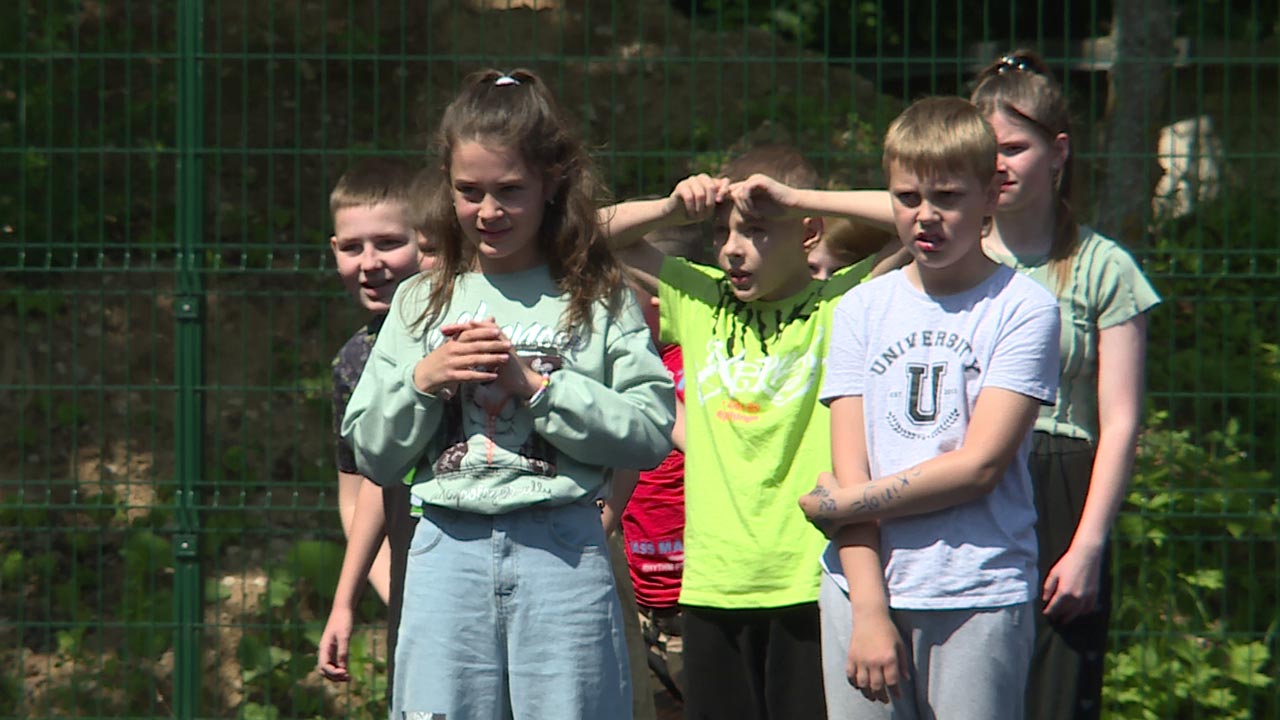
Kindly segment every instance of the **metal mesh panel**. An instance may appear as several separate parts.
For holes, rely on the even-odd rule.
[[[362,717],[384,714],[383,608],[371,592],[361,606],[350,685],[327,685],[314,673],[315,649],[342,560],[330,418],[329,358],[364,320],[340,291],[329,252],[328,191],[350,160],[375,153],[423,158],[432,122],[465,72],[488,65],[537,69],[582,124],[617,198],[662,194],[690,171],[715,168],[728,149],[758,138],[787,139],[803,147],[833,186],[879,185],[878,137],[904,103],[925,93],[963,93],[979,65],[1010,47],[1036,47],[1055,68],[1071,95],[1083,185],[1082,218],[1102,217],[1119,199],[1106,193],[1108,173],[1125,160],[1138,160],[1143,198],[1160,173],[1153,131],[1134,152],[1111,145],[1108,34],[1118,7],[1080,0],[1051,8],[987,0],[836,4],[774,0],[604,2],[579,0],[310,1],[188,0],[44,1],[5,4],[0,17],[0,383],[7,421],[0,450],[0,717]],[[1280,444],[1280,316],[1279,149],[1274,131],[1280,87],[1277,3],[1176,2],[1175,44],[1137,61],[1160,69],[1146,121],[1153,128],[1195,119],[1171,153],[1215,177],[1190,176],[1187,212],[1125,237],[1166,300],[1150,319],[1148,420],[1132,491],[1112,539],[1117,598],[1105,700],[1110,717],[1277,718],[1277,448]]]

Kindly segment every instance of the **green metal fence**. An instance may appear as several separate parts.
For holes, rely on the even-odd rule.
[[[1084,216],[1116,223],[1167,300],[1151,319],[1148,425],[1131,496],[1115,533],[1116,612],[1106,700],[1109,716],[1128,718],[1280,718],[1276,601],[1280,593],[1276,467],[1280,437],[1280,224],[1273,209],[1280,205],[1280,15],[1276,0],[1137,2],[1143,23],[1125,19],[1133,4],[1072,1],[1059,10],[991,0],[912,2],[501,0],[397,1],[51,0],[4,4],[0,23],[0,408],[0,717],[363,717],[383,714],[381,606],[366,598],[348,686],[326,685],[312,670],[341,555],[328,401],[328,359],[361,319],[343,298],[329,258],[326,194],[344,166],[360,154],[420,154],[432,121],[464,72],[484,65],[535,67],[582,121],[618,197],[664,192],[691,169],[711,167],[727,148],[755,137],[787,137],[811,153],[833,185],[876,185],[878,135],[904,102],[923,93],[960,93],[980,62],[1008,47],[1039,48],[1068,84],[1078,121],[1074,141],[1086,170]],[[1173,159],[1188,167],[1185,215],[1150,219],[1159,127],[1199,117]],[[1112,184],[1126,162],[1139,181],[1118,194]],[[1138,98],[1138,126],[1114,120]]]

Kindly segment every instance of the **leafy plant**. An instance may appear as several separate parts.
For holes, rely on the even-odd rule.
[[[1222,199],[1202,208],[1191,225],[1168,224],[1159,228],[1152,246],[1144,253],[1145,267],[1166,302],[1151,314],[1147,363],[1148,383],[1174,427],[1222,427],[1232,418],[1242,418],[1251,432],[1236,436],[1255,467],[1272,467],[1280,460],[1280,416],[1264,410],[1265,404],[1280,398],[1280,356],[1269,328],[1280,326],[1280,306],[1272,301],[1280,292],[1280,277],[1258,261],[1257,243],[1280,234],[1280,222],[1257,214],[1256,205],[1280,200],[1273,187],[1263,188],[1264,198],[1245,200],[1235,182]]]
[[[1274,538],[1280,527],[1280,502],[1271,472],[1254,469],[1242,447],[1250,442],[1235,421],[1198,439],[1189,430],[1168,428],[1168,413],[1152,413],[1140,447],[1127,509],[1117,521],[1114,546],[1119,600],[1111,623],[1118,640],[1107,671],[1105,695],[1108,708],[1119,717],[1150,718],[1216,717],[1231,718],[1271,717],[1279,710],[1274,691],[1277,668],[1274,657],[1276,588],[1280,587]]]

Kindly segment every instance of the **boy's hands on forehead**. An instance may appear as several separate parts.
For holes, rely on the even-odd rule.
[[[713,217],[718,204],[726,200],[729,195],[730,181],[726,178],[713,178],[707,174],[703,173],[689,177],[677,184],[669,197],[669,216],[683,214],[683,224],[701,222]]]
[[[729,194],[734,206],[743,216],[774,219],[803,217],[804,213],[796,209],[797,199],[795,189],[766,175],[757,173],[744,180],[729,185]]]

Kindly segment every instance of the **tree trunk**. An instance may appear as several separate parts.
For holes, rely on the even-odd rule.
[[[1155,155],[1168,71],[1173,64],[1175,11],[1169,0],[1115,0],[1113,15],[1114,58],[1109,74],[1109,93],[1103,127],[1105,164],[1094,226],[1101,232],[1130,246],[1142,241],[1149,223],[1152,191],[1160,174]]]

